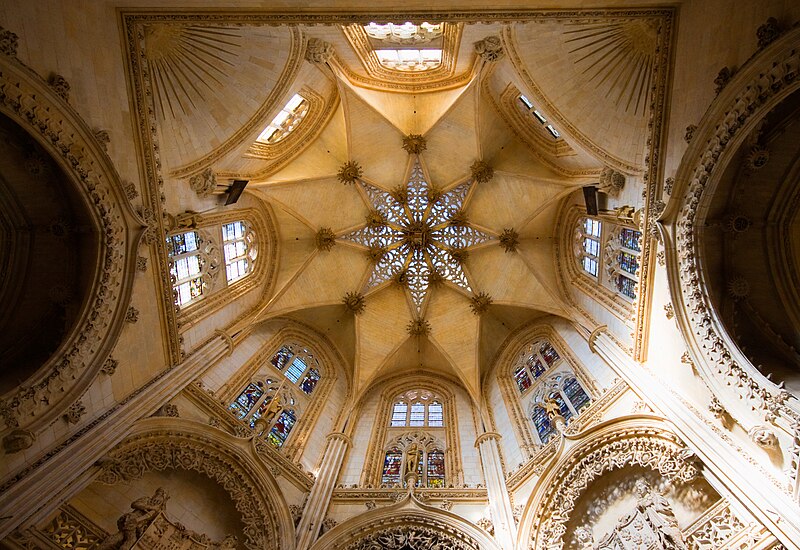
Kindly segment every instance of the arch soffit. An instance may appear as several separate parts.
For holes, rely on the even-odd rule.
[[[697,458],[671,430],[662,418],[652,415],[637,415],[624,417],[601,423],[579,434],[580,442],[557,461],[551,462],[544,471],[540,482],[526,504],[520,521],[519,540],[533,548],[561,548],[564,544],[562,538],[574,506],[587,487],[596,479],[609,472],[628,466],[637,465],[654,470],[670,480],[688,482],[700,475]],[[576,440],[578,436],[566,436]]]
[[[152,417],[137,422],[126,439],[113,448],[98,464],[101,468],[96,481],[110,485],[137,479],[149,471],[180,469],[197,472],[210,478],[227,491],[241,516],[247,547],[252,549],[273,548],[291,548],[294,543],[294,526],[288,506],[274,477],[252,454],[250,440],[237,438],[225,432],[194,421],[170,417]]]
[[[487,532],[454,513],[423,504],[412,496],[392,505],[375,509],[354,517],[337,526],[319,538],[310,550],[363,550],[376,547],[369,545],[375,535],[383,533],[391,534],[395,528],[401,528],[407,533],[412,526],[427,534],[437,534],[455,550],[501,550],[494,539]],[[404,543],[400,541],[396,549],[404,548]]]
[[[135,272],[136,250],[147,224],[134,212],[126,196],[123,184],[111,160],[86,122],[47,82],[14,56],[3,54],[0,58],[0,111],[16,123],[45,149],[66,174],[68,182],[82,198],[100,240],[94,279],[89,287],[82,311],[56,351],[26,382],[0,400],[0,416],[5,424],[5,431],[20,429],[35,433],[56,418],[88,388],[108,357],[122,327],[130,301]]]
[[[794,28],[752,56],[737,72],[708,108],[698,126],[676,173],[675,190],[662,217],[670,292],[679,324],[699,371],[727,410],[750,416],[754,413],[771,421],[784,414],[792,422],[800,419],[800,414],[787,403],[789,394],[759,372],[739,350],[720,322],[707,294],[702,262],[703,250],[699,245],[708,205],[727,167],[746,138],[775,106],[800,88],[800,52],[796,48],[800,35],[800,28]]]

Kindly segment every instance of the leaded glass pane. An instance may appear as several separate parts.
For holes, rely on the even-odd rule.
[[[308,395],[312,393],[316,385],[320,378],[320,376],[317,370],[313,368],[310,368],[300,385],[301,390]]]
[[[269,407],[269,405],[272,401],[272,396],[268,395],[258,408],[253,414],[250,419],[250,424],[251,428],[255,428],[255,422],[266,412]]]
[[[564,382],[563,389],[564,393],[571,403],[574,409],[579,412],[583,408],[590,404],[590,399],[576,378],[570,377]]]
[[[444,453],[439,450],[433,450],[428,453],[427,474],[427,487],[440,488],[444,487],[445,481],[445,476]]]
[[[584,256],[583,261],[583,267],[585,271],[596,277],[598,273],[598,264],[596,260],[588,256]]]
[[[520,392],[523,392],[529,388],[532,384],[532,383],[524,366],[516,370],[514,376],[516,382],[519,388]]]
[[[408,406],[405,402],[400,402],[394,404],[390,426],[395,427],[402,427],[406,425]]]
[[[534,378],[538,378],[543,375],[546,370],[546,368],[539,359],[536,359],[532,367],[530,368]]]
[[[639,243],[641,235],[639,231],[627,228],[623,228],[620,232],[619,237],[620,244],[625,247],[632,250],[636,251],[640,251],[640,245]]]
[[[300,357],[296,357],[292,362],[287,369],[285,373],[286,377],[293,383],[297,383],[300,378],[305,370],[307,366]]]
[[[282,370],[293,355],[293,353],[288,347],[284,346],[272,357],[271,362],[278,370]]]
[[[266,439],[277,448],[280,448],[285,442],[296,420],[295,414],[293,410],[289,409],[281,412],[279,419],[272,428]]]
[[[428,406],[428,427],[443,427],[443,408],[441,403],[434,401]]]
[[[263,390],[256,384],[252,383],[248,385],[230,406],[230,409],[236,414],[237,418],[242,419],[249,413],[253,406],[263,394]]]
[[[415,403],[411,405],[410,423],[408,424],[413,427],[417,427],[424,426],[425,414],[425,405],[422,403]]]
[[[583,242],[584,250],[590,255],[596,257],[599,255],[599,241],[589,238],[584,238],[584,244]]]
[[[555,428],[550,421],[546,411],[543,407],[537,405],[534,409],[532,416],[532,420],[536,427],[540,439],[543,444],[547,443],[551,435],[555,432]]]
[[[620,293],[632,299],[636,298],[635,297],[635,281],[623,275],[617,275],[616,280],[617,288]]]
[[[618,256],[618,262],[621,269],[626,272],[634,275],[639,266],[637,257],[631,253],[625,252],[620,252]]]
[[[560,358],[559,355],[554,348],[549,342],[545,342],[541,344],[539,351],[544,359],[548,366],[551,366]]]
[[[600,237],[601,229],[601,224],[599,220],[592,219],[587,217],[584,222],[584,230],[587,235],[596,237]]]
[[[386,452],[382,476],[381,483],[391,485],[400,483],[400,472],[402,464],[402,453],[398,448],[394,448]]]

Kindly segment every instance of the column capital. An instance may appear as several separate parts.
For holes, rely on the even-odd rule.
[[[339,432],[330,432],[325,438],[330,441],[335,440],[341,441],[345,443],[349,446],[352,446],[352,441],[350,437],[343,433]]]
[[[490,440],[494,440],[498,441],[503,437],[499,433],[495,432],[485,432],[479,436],[476,440],[474,444],[476,448],[480,446],[484,441]]]

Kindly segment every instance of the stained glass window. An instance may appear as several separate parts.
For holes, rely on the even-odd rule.
[[[632,299],[634,299],[636,295],[635,292],[635,281],[621,274],[616,276],[616,283],[618,291],[622,294]]]
[[[544,359],[548,366],[552,366],[559,358],[558,354],[552,345],[548,341],[541,344],[539,351]]]
[[[536,359],[531,369],[532,375],[533,373],[534,378],[539,378],[546,371],[545,367],[539,359]]]
[[[295,411],[290,409],[282,411],[277,421],[270,431],[267,437],[268,441],[277,448],[281,447],[287,439],[296,420]]]
[[[405,402],[400,402],[394,404],[390,426],[395,427],[401,427],[406,426],[408,406]]]
[[[555,428],[550,421],[546,411],[542,406],[538,405],[533,410],[532,419],[537,430],[537,433],[542,444],[546,444],[551,435],[555,432]]]
[[[563,387],[564,393],[569,400],[575,410],[579,412],[583,408],[590,404],[590,399],[576,378],[570,377],[565,380]]]
[[[257,401],[263,394],[263,390],[257,385],[253,383],[249,384],[229,407],[239,419],[245,418]]]
[[[391,485],[400,483],[400,474],[402,463],[402,452],[397,448],[393,448],[386,452],[381,483]]]
[[[638,268],[638,262],[637,257],[632,254],[625,252],[620,252],[618,256],[618,263],[621,269],[626,272],[635,275],[636,271]]]
[[[318,371],[312,368],[307,371],[307,373],[300,385],[301,390],[308,395],[312,393],[316,385],[320,378]]]
[[[428,407],[428,427],[443,427],[443,409],[442,404],[434,400]]]
[[[166,239],[169,255],[171,259],[170,271],[175,297],[175,302],[178,306],[182,306],[202,296],[204,287],[202,276],[202,267],[199,248],[200,238],[196,232],[192,231],[171,236]]]
[[[514,375],[515,380],[519,388],[520,392],[524,392],[526,390],[530,387],[532,383],[524,366],[517,369]]]
[[[424,426],[425,416],[425,405],[422,403],[413,403],[411,406],[410,422],[409,425],[413,427],[417,427]]]
[[[226,276],[229,283],[237,280],[245,276],[249,271],[249,248],[245,225],[243,221],[237,221],[231,223],[223,224],[222,229],[224,254],[226,269]]]
[[[307,366],[299,357],[295,357],[295,358],[289,366],[285,373],[285,375],[291,382],[296,383],[300,378],[305,370]]]
[[[640,250],[640,245],[639,243],[641,235],[641,232],[628,228],[624,228],[620,231],[619,238],[620,244],[625,247],[631,250],[639,252]]]
[[[309,109],[309,103],[300,94],[295,94],[259,136],[256,141],[267,144],[278,143],[286,137],[297,127],[307,114]]]
[[[258,408],[253,414],[250,419],[250,424],[251,428],[255,426],[255,422],[268,410],[269,406],[272,401],[272,396],[267,396]]]
[[[272,357],[271,362],[278,370],[283,370],[286,364],[291,358],[293,356],[293,352],[288,348],[284,346]]]
[[[567,422],[573,415],[571,410],[562,396],[560,392],[554,392],[556,391],[550,393],[548,397],[554,399],[558,405],[560,410],[561,415]]]
[[[427,460],[427,487],[440,488],[444,487],[445,481],[445,473],[444,454],[441,450],[435,449],[428,453]]]

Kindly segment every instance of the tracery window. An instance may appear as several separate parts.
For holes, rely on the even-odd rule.
[[[525,110],[529,112],[536,121],[543,126],[554,139],[559,139],[561,135],[542,113],[539,109],[537,109],[531,101],[524,95],[520,94],[518,98]]]
[[[444,31],[444,24],[433,24],[425,22],[418,25],[410,22],[378,24],[374,21],[363,27],[366,34],[372,45],[378,61],[382,67],[392,70],[406,72],[423,72],[441,67],[442,62],[442,38]],[[421,44],[427,47],[420,48]]]
[[[372,21],[369,25],[365,25],[364,29],[368,36],[374,39],[391,43],[410,44],[430,41],[442,35],[443,31],[443,24],[433,24],[424,22],[419,25],[408,22],[401,24],[396,23],[378,24]]]
[[[419,452],[419,460],[417,464],[417,487],[440,488],[444,487],[446,478],[445,471],[445,453],[440,443],[427,434],[404,434],[393,442],[385,452],[381,480],[381,485],[398,486],[404,483],[404,473],[406,469],[406,462],[409,458],[406,451],[414,444]]]
[[[541,444],[545,444],[556,431],[555,427],[549,416],[545,407],[545,401],[557,404],[560,414],[568,425],[572,418],[580,414],[582,410],[590,405],[591,401],[590,397],[573,374],[565,371],[550,376],[544,381],[534,397],[529,415],[536,428],[536,434]]]
[[[256,421],[263,418],[266,424],[262,434],[266,441],[280,449],[285,443],[298,419],[310,402],[310,397],[321,378],[319,361],[307,347],[294,343],[284,345],[271,357],[267,370],[247,385],[228,408],[236,418],[246,423],[252,428],[256,428]]]
[[[398,397],[393,404],[389,427],[443,427],[444,423],[442,402],[433,394],[425,390],[417,391],[412,390]]]
[[[213,254],[213,245],[209,243],[195,231],[187,231],[166,237],[169,258],[170,274],[172,283],[175,303],[180,307],[184,306],[203,297],[216,270],[217,261]]]
[[[286,138],[291,132],[295,130],[305,117],[309,110],[309,103],[301,94],[294,94],[284,107],[258,137],[256,141],[267,144],[274,144],[279,142]]]
[[[561,357],[549,341],[544,340],[535,342],[526,346],[518,358],[513,370],[515,380],[520,391],[523,394],[533,386],[533,381],[538,379],[553,366],[561,360]]]
[[[222,225],[222,238],[226,269],[227,282],[231,283],[244,277],[251,272],[253,264],[257,254],[257,250],[255,246],[255,235],[248,227],[245,221],[241,220]]]
[[[379,49],[375,51],[381,65],[386,68],[406,72],[421,72],[437,68],[441,65],[442,57],[442,49]]]
[[[589,217],[579,218],[576,234],[576,256],[582,271],[600,284],[614,291],[628,299],[635,299],[638,280],[641,232],[631,228]]]

